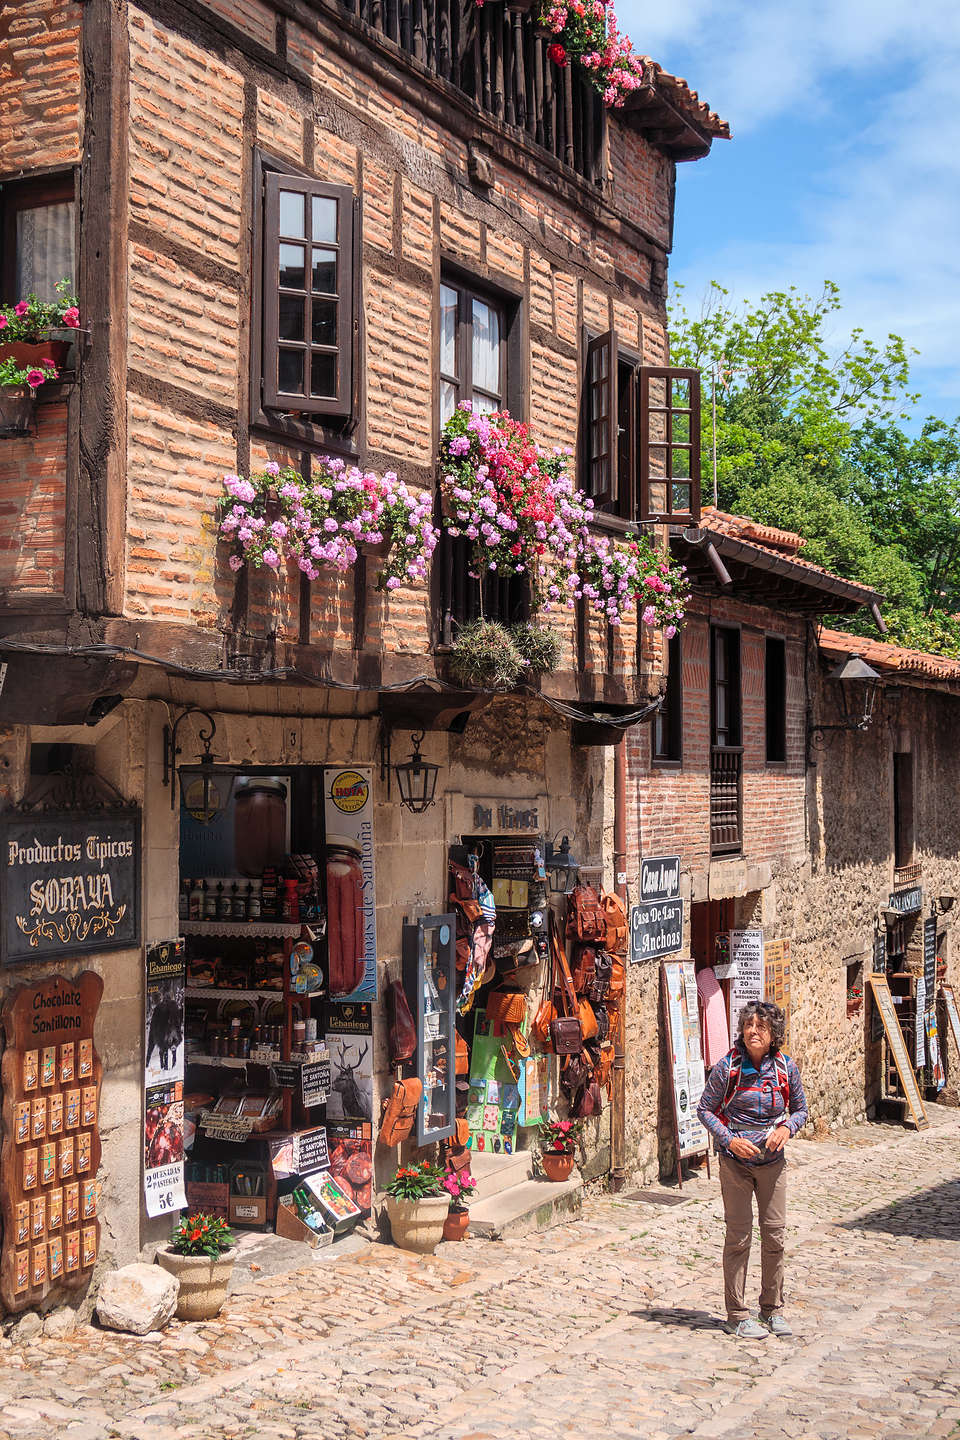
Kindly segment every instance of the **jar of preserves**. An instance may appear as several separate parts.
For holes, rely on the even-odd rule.
[[[267,777],[259,777],[237,787],[234,798],[234,842],[237,867],[245,877],[260,877],[269,867],[282,867],[287,851],[287,787],[282,781]]]

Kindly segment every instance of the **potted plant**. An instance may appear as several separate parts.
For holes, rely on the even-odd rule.
[[[59,373],[51,357],[44,357],[36,364],[22,365],[12,355],[0,359],[0,434],[8,436],[28,433],[31,425],[37,388],[46,381],[56,379]]]
[[[400,1248],[423,1254],[432,1254],[442,1237],[449,1206],[449,1196],[442,1186],[443,1172],[435,1165],[425,1160],[418,1165],[399,1166],[394,1176],[385,1188],[385,1208],[390,1221],[393,1241]]]
[[[541,1122],[539,1129],[541,1148],[540,1156],[542,1168],[547,1179],[553,1182],[560,1182],[569,1178],[574,1166],[574,1147],[581,1127],[579,1121],[566,1119],[564,1120],[545,1120]]]
[[[449,664],[451,676],[455,682],[467,687],[498,690],[510,689],[519,679],[524,666],[523,658],[513,640],[509,630],[501,623],[480,618],[461,626],[450,652]]]
[[[176,1314],[182,1320],[207,1320],[218,1315],[226,1299],[227,1289],[237,1252],[232,1233],[223,1218],[202,1213],[182,1217],[174,1231],[170,1243],[158,1251],[155,1258],[159,1265],[179,1280],[180,1284]]]
[[[469,1222],[468,1206],[477,1185],[468,1168],[461,1171],[450,1170],[444,1174],[442,1181],[443,1189],[449,1197],[449,1209],[443,1228],[443,1240],[461,1240],[465,1238]]]
[[[0,307],[0,360],[13,359],[21,366],[31,368],[45,359],[60,368],[65,362],[73,338],[57,338],[55,333],[79,329],[79,310],[68,279],[62,279],[56,286],[58,298],[52,302],[42,302],[32,293],[15,304]]]
[[[561,655],[561,641],[556,629],[532,621],[514,624],[510,630],[510,636],[523,661],[526,675],[534,676],[549,674],[555,670]]]

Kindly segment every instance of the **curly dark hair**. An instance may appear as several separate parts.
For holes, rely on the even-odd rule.
[[[746,1004],[740,1012],[738,1023],[737,1037],[742,1039],[746,1021],[755,1016],[771,1030],[771,1052],[781,1050],[785,1038],[786,1020],[784,1011],[774,1003],[763,1001],[751,1001]]]

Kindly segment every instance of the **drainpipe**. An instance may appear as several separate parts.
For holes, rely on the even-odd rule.
[[[615,1052],[612,1077],[611,1124],[611,1188],[615,1191],[622,1189],[626,1176],[625,1131],[626,1095],[624,1033],[625,1029],[626,987],[618,1002],[619,1015],[616,1030]],[[627,740],[625,735],[614,748],[614,889],[626,907],[627,894],[626,879]],[[629,970],[629,963],[625,959],[625,968]]]

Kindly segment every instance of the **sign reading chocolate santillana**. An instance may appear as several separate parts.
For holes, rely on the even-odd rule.
[[[106,812],[85,816],[71,813],[22,815],[0,822],[0,961],[6,965],[138,945],[140,932],[140,818],[137,812]]]

